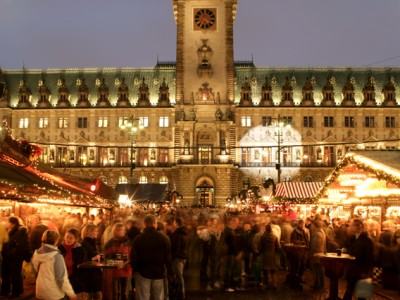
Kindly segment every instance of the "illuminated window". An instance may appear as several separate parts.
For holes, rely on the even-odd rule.
[[[108,117],[99,117],[98,122],[98,127],[101,128],[107,128],[108,126]]]
[[[139,121],[142,126],[144,127],[148,127],[149,125],[149,118],[147,117],[139,117]]]
[[[118,183],[121,184],[127,184],[128,182],[127,177],[125,176],[120,176],[118,180]]]
[[[168,184],[168,177],[164,176],[161,176],[160,179],[160,184]]]
[[[160,117],[159,120],[159,127],[169,127],[169,117]]]
[[[251,117],[249,116],[242,116],[241,121],[241,126],[244,127],[251,127]]]
[[[58,118],[58,128],[68,128],[68,123],[69,125],[68,119],[69,118]]]
[[[20,118],[19,123],[19,127],[20,129],[27,128],[28,128],[29,123],[29,119],[27,118]]]
[[[48,118],[39,118],[39,128],[47,128],[48,126],[49,122]]]
[[[140,184],[147,184],[148,182],[148,180],[146,176],[140,176],[139,181]]]

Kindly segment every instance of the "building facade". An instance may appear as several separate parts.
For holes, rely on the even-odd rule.
[[[399,150],[399,96],[400,68],[278,68],[256,67],[252,61],[234,61],[233,25],[236,17],[237,0],[172,0],[172,9],[177,25],[176,62],[158,62],[154,68],[44,69],[0,70],[0,81],[6,84],[0,99],[0,117],[7,122],[15,138],[28,140],[44,148],[41,161],[69,173],[100,178],[111,186],[131,180],[152,183],[166,183],[183,194],[183,205],[224,205],[227,197],[231,197],[252,186],[261,186],[264,179],[271,177],[275,181],[322,181],[349,148]],[[134,133],[125,127],[132,120],[144,127]]]

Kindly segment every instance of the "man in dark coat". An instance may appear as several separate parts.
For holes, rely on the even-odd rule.
[[[227,224],[225,227],[223,236],[227,247],[227,252],[224,259],[224,281],[225,291],[231,292],[238,288],[238,283],[234,279],[235,275],[235,270],[236,266],[239,262],[239,250],[237,244],[237,239],[235,235],[235,231],[239,224],[239,219],[236,215],[228,218]]]
[[[155,215],[150,214],[145,217],[144,222],[145,227],[142,233],[134,239],[132,249],[132,259],[131,263],[135,277],[136,289],[136,299],[152,299],[150,298],[161,299],[164,297],[164,284],[165,268],[167,270],[169,277],[173,277],[173,273],[171,263],[171,247],[170,242],[167,236],[157,231],[157,220]]]
[[[2,266],[2,275],[1,296],[7,296],[11,292],[13,297],[19,297],[23,292],[22,264],[29,251],[29,247],[27,229],[26,227],[20,225],[17,217],[10,217],[7,224],[8,233],[9,237],[9,241],[3,245],[2,253],[3,259]]]
[[[374,257],[373,241],[369,238],[368,234],[364,230],[364,225],[361,219],[355,218],[350,223],[350,231],[349,229],[350,236],[348,240],[345,244],[345,252],[355,257],[355,260],[348,263],[345,273],[345,278],[347,281],[347,285],[345,294],[342,300],[351,300],[354,292],[357,281],[370,277],[372,272]]]
[[[176,218],[173,222],[175,230],[173,232],[170,236],[171,248],[172,261],[172,265],[173,271],[176,277],[176,281],[178,284],[179,295],[176,295],[176,299],[185,299],[185,290],[183,274],[184,268],[186,261],[187,257],[186,242],[186,237],[187,233],[186,229],[183,225],[182,218]]]

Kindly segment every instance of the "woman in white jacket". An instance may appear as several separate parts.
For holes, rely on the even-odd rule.
[[[77,298],[69,281],[64,259],[56,245],[60,237],[57,231],[48,230],[44,232],[42,239],[42,246],[34,252],[32,259],[33,266],[37,273],[36,288],[36,298],[40,299],[49,300],[64,299],[66,295],[72,300],[76,300]]]

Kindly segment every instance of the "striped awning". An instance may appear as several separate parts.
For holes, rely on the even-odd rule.
[[[306,199],[313,198],[323,184],[322,182],[284,182],[277,185],[275,196],[286,199],[297,199],[301,198]]]

